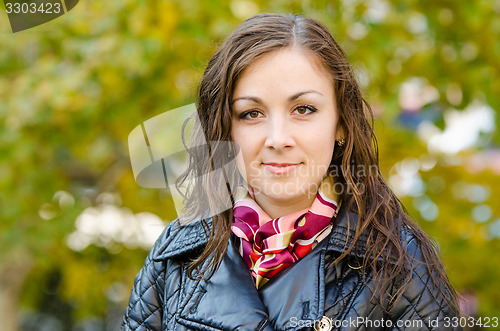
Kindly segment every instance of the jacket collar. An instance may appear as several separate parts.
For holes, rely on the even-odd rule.
[[[315,249],[292,266],[284,270],[261,288],[257,290],[248,268],[233,242],[229,240],[227,249],[220,265],[209,280],[190,280],[186,278],[182,283],[180,293],[184,293],[180,299],[181,303],[175,317],[178,323],[190,329],[219,330],[239,329],[244,330],[260,330],[264,331],[285,330],[292,331],[300,328],[296,321],[312,324],[323,317],[325,302],[325,252],[330,243],[324,239]],[[156,255],[155,260],[168,258],[185,260],[190,253],[200,249],[206,244],[206,236],[201,236],[197,226],[191,224],[186,226],[173,228],[174,238],[167,243],[161,253]],[[304,272],[304,270],[318,270],[315,272]],[[183,231],[182,234],[174,231]]]
[[[319,243],[317,247],[291,267],[284,270],[261,288],[257,290],[245,263],[232,241],[229,241],[227,250],[219,267],[209,281],[185,281],[186,295],[191,300],[184,300],[176,318],[179,323],[191,329],[204,329],[217,330],[234,329],[236,320],[241,329],[248,329],[268,331],[277,330],[296,330],[300,328],[293,322],[299,320],[313,322],[321,319],[325,311],[325,255],[327,251],[342,253],[352,242],[358,218],[356,213],[348,212],[341,206],[337,218],[337,222],[329,236]],[[159,239],[157,252],[152,258],[157,261],[168,259],[187,259],[200,250],[204,248],[207,242],[207,237],[201,219],[181,226],[178,221],[173,221]],[[356,254],[352,251],[351,255],[362,257],[366,247],[366,235],[358,238]],[[283,302],[283,293],[287,293],[287,304]],[[211,227],[211,219],[207,219],[206,226]],[[305,270],[317,270],[317,272],[302,272]],[[245,300],[235,300],[235,298],[245,298]]]
[[[164,238],[159,238],[161,244],[152,260],[158,261],[172,258],[177,259],[181,259],[185,256],[192,256],[193,252],[201,251],[207,243],[208,239],[208,230],[212,224],[212,218],[204,220],[198,219],[190,222],[182,226],[177,219],[169,225],[170,230],[163,234]],[[352,211],[348,212],[342,204],[337,215],[337,221],[330,234],[327,240],[326,250],[342,253],[345,249],[349,247],[354,239],[355,230],[358,220],[358,215]],[[367,235],[362,234],[357,242],[356,249],[351,251],[351,255],[363,258],[366,250]],[[206,226],[202,225],[204,221]]]

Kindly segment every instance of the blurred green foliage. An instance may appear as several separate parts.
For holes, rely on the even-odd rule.
[[[500,108],[500,61],[500,1],[386,1],[382,0],[306,1],[148,1],[140,0],[104,1],[86,0],[62,17],[30,30],[12,34],[5,14],[0,26],[0,282],[13,274],[21,278],[18,295],[23,306],[41,311],[49,281],[55,271],[58,276],[53,288],[59,300],[66,303],[73,320],[108,314],[110,300],[120,307],[125,305],[135,275],[143,263],[147,250],[115,244],[113,250],[104,245],[92,245],[80,251],[72,251],[65,242],[74,229],[76,217],[87,207],[99,205],[99,195],[104,192],[117,193],[123,206],[136,213],[149,211],[168,221],[177,215],[166,192],[140,188],[135,184],[128,160],[127,136],[134,127],[157,114],[195,101],[196,84],[208,60],[224,37],[241,21],[259,12],[290,12],[316,18],[328,26],[346,52],[377,115],[376,131],[379,141],[382,172],[389,177],[398,163],[409,158],[420,160],[430,157],[437,163],[432,169],[419,172],[426,187],[421,195],[402,197],[411,215],[440,245],[451,281],[460,290],[472,291],[479,297],[481,315],[494,316],[500,309],[500,267],[496,264],[500,238],[488,234],[490,224],[499,219],[500,209],[495,196],[500,196],[500,181],[496,174],[487,170],[473,174],[466,170],[463,160],[479,151],[471,148],[452,157],[463,162],[455,165],[448,156],[432,154],[414,132],[398,125],[400,85],[412,77],[422,77],[439,91],[439,109],[463,109],[474,100],[480,100],[496,110]],[[489,193],[485,201],[475,202],[457,193],[457,186],[470,184],[485,186]],[[425,221],[419,211],[423,198],[439,207],[436,221]],[[470,214],[477,205],[488,205],[492,214],[484,222],[475,222]],[[486,146],[496,146],[500,141],[500,134],[494,133]],[[123,295],[109,295],[110,289]]]

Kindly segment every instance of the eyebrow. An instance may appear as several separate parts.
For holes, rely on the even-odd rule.
[[[299,92],[289,97],[289,102],[291,102],[297,99],[302,96],[302,95],[311,93],[318,94],[322,96],[323,96],[321,93],[314,90],[307,90],[309,91],[305,91]],[[232,103],[233,105],[236,101],[243,100],[249,100],[254,102],[255,103],[259,104],[263,104],[263,103],[261,99],[257,97],[247,96],[242,96],[244,97],[240,97],[233,100]]]

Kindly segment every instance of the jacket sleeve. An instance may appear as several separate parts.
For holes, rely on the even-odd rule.
[[[444,295],[440,290],[444,291],[446,295],[450,296],[450,293],[446,291],[444,284],[435,284],[432,280],[432,276],[427,267],[422,261],[420,246],[415,238],[411,237],[408,242],[408,250],[410,254],[414,259],[412,267],[411,278],[405,290],[394,311],[394,330],[463,330],[460,326],[455,324],[459,315],[458,303],[451,299],[451,304],[447,302]]]
[[[168,235],[171,226],[167,226],[156,242],[146,259],[145,264],[136,277],[135,276],[134,285],[130,297],[128,306],[125,312],[122,325],[122,330],[131,330],[135,331],[152,330],[162,330],[163,298],[165,267],[165,262],[157,262],[152,259],[158,250],[163,244]]]

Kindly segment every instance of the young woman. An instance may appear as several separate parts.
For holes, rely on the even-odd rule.
[[[300,16],[272,14],[260,14],[237,26],[208,64],[199,88],[197,111],[200,127],[193,140],[210,141],[209,153],[191,152],[190,167],[179,182],[191,179],[196,183],[186,195],[185,218],[171,223],[157,241],[135,281],[123,324],[124,330],[265,330],[452,329],[452,318],[458,315],[456,295],[446,276],[431,239],[404,213],[404,208],[379,173],[376,141],[369,120],[372,110],[363,98],[343,52],[325,27],[313,20]],[[219,177],[214,169],[223,169],[232,159],[236,159],[237,171],[228,171]],[[229,202],[231,209],[219,208]]]

